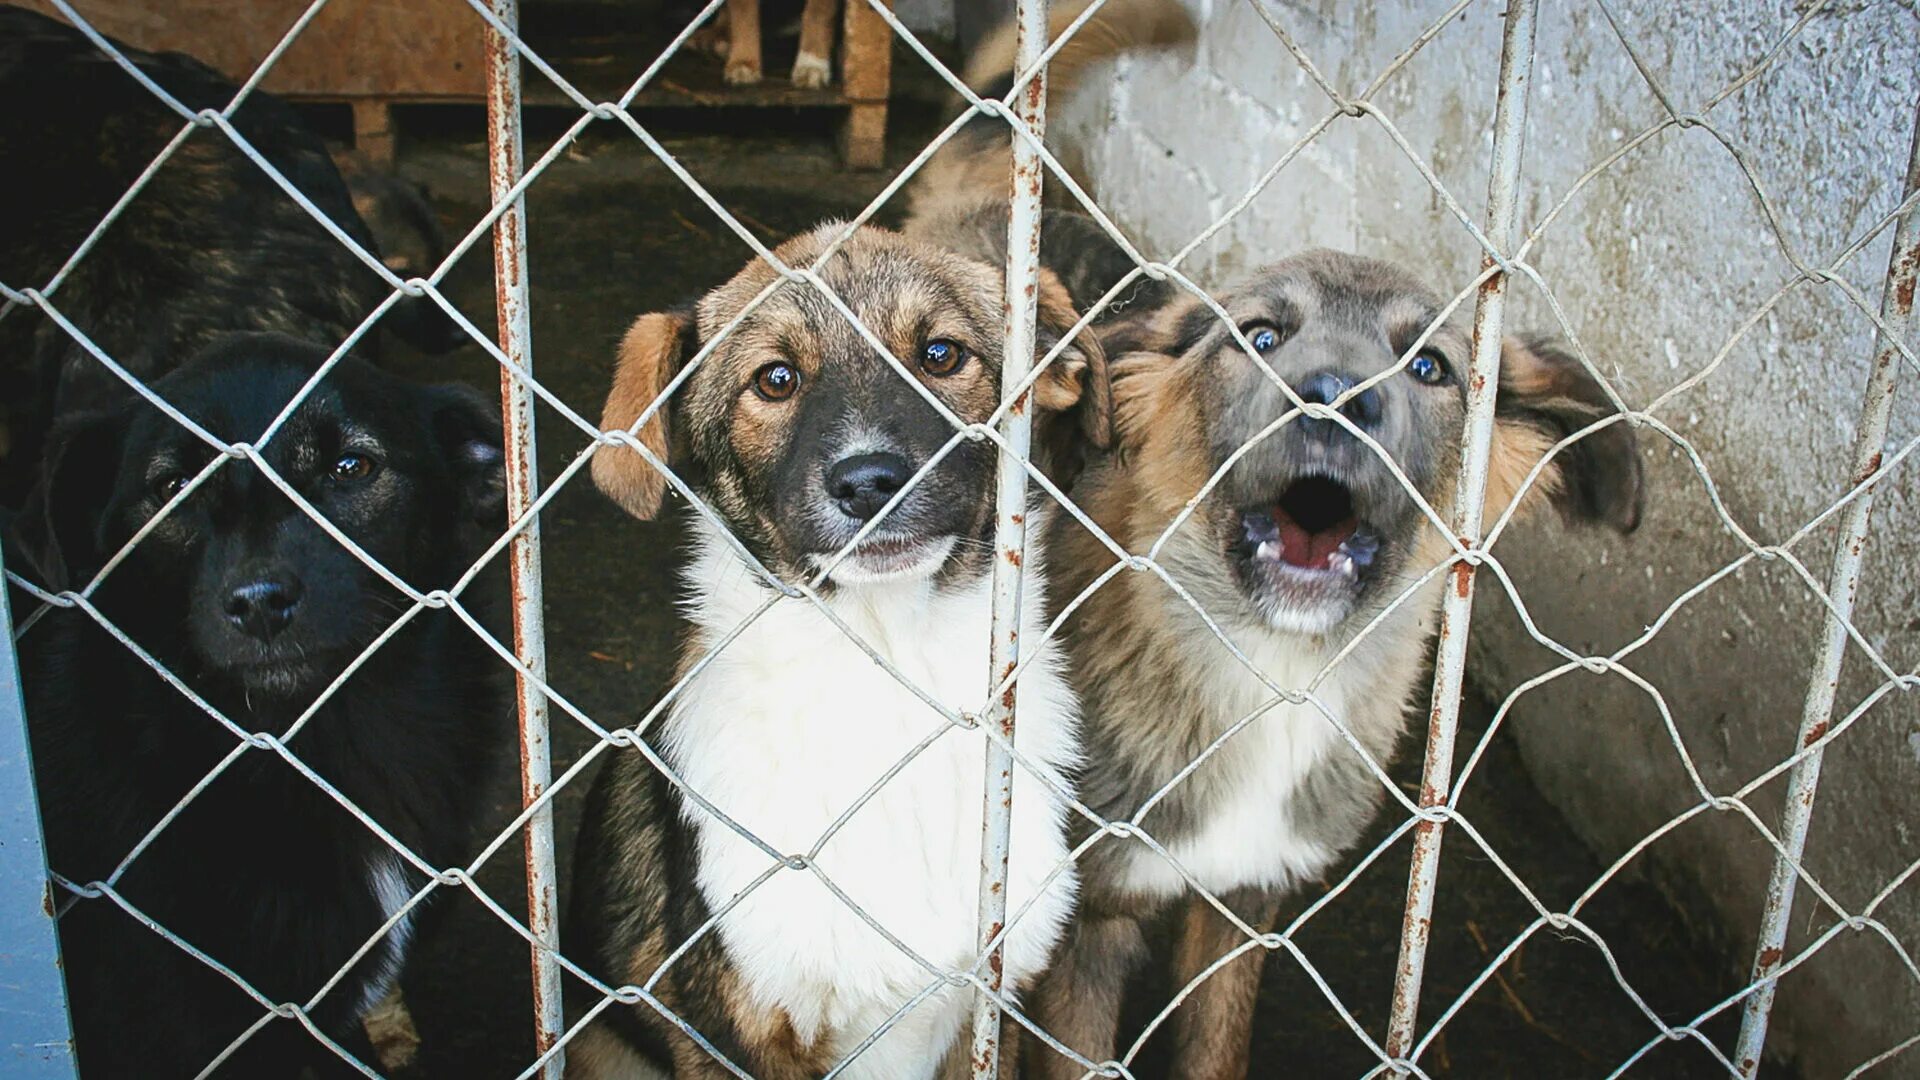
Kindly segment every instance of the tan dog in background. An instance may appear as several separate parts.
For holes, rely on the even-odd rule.
[[[725,59],[724,81],[732,85],[755,85],[763,80],[761,0],[730,0],[710,24],[694,37],[694,45]],[[800,40],[790,79],[795,87],[813,89],[824,87],[831,82],[834,21],[839,10],[839,0],[806,0],[800,16]]]

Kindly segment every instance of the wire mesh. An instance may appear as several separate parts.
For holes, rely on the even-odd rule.
[[[1920,181],[1910,164],[1900,205],[1828,259],[1814,260],[1795,246],[1740,141],[1722,129],[1714,110],[1770,70],[1825,4],[1809,4],[1762,55],[1691,112],[1680,106],[1605,0],[1594,2],[1666,116],[1618,144],[1522,234],[1517,210],[1536,4],[1515,0],[1507,7],[1490,189],[1482,218],[1453,194],[1377,100],[1396,74],[1474,0],[1460,0],[1432,21],[1356,95],[1341,92],[1296,40],[1283,10],[1252,0],[1277,41],[1328,101],[1327,110],[1215,219],[1163,262],[1148,258],[1043,144],[1045,65],[1107,1],[1097,0],[1049,46],[1044,0],[1018,0],[1019,72],[1005,98],[980,97],[879,0],[863,0],[967,105],[808,266],[787,265],[681,163],[629,106],[725,0],[712,0],[615,100],[590,98],[519,36],[516,0],[467,0],[489,33],[491,208],[428,275],[403,280],[330,219],[233,126],[233,116],[328,0],[314,0],[223,109],[189,110],[64,2],[60,12],[180,119],[182,127],[62,267],[45,282],[0,284],[7,307],[36,307],[126,386],[217,453],[88,583],[54,593],[11,573],[8,579],[45,606],[21,619],[15,637],[30,635],[47,608],[80,609],[234,739],[232,750],[100,880],[57,880],[73,902],[113,904],[253,997],[261,1016],[204,1068],[210,1074],[275,1020],[294,1020],[360,1073],[378,1075],[311,1020],[313,1007],[436,890],[465,890],[527,943],[534,972],[536,1055],[517,1075],[558,1076],[569,1042],[609,1007],[641,1005],[659,1012],[733,1075],[749,1075],[653,993],[661,974],[757,887],[781,873],[810,874],[904,953],[909,946],[852,901],[815,861],[824,845],[927,746],[956,732],[979,732],[988,756],[978,957],[961,967],[913,956],[926,980],[832,1072],[850,1069],[861,1052],[943,989],[973,994],[972,1075],[997,1076],[997,1045],[1020,1030],[1093,1075],[1130,1076],[1145,1040],[1222,967],[1250,951],[1283,952],[1301,966],[1384,1074],[1429,1076],[1423,1057],[1461,1009],[1531,937],[1546,932],[1583,936],[1607,957],[1613,980],[1646,1020],[1646,1043],[1613,1070],[1624,1074],[1663,1041],[1694,1039],[1736,1077],[1757,1070],[1776,984],[1845,932],[1875,934],[1919,984],[1920,965],[1877,912],[1920,868],[1917,860],[1859,908],[1847,909],[1802,862],[1823,753],[1882,700],[1920,684],[1920,674],[1896,669],[1851,618],[1874,497],[1920,442],[1882,452],[1898,369],[1917,366],[1910,335]],[[215,130],[383,281],[391,293],[333,352],[258,441],[227,443],[200,427],[100,348],[59,309],[61,284],[195,128]],[[1291,406],[1222,463],[1151,546],[1136,551],[1112,537],[1031,461],[1027,396],[1075,335],[1035,357],[1033,297],[1038,273],[1040,178],[1054,184],[1130,258],[1135,269],[1080,317],[1083,330],[1141,278],[1166,282],[1207,309]],[[811,581],[781,580],[728,532],[724,518],[637,435],[737,327],[781,286],[814,290],[953,428],[943,448]],[[1604,655],[1587,655],[1541,632],[1494,548],[1514,511],[1481,521],[1506,292],[1519,280],[1538,288],[1613,409],[1557,442],[1520,485],[1530,489],[1568,448],[1618,423],[1656,434],[1683,453],[1742,553],[1672,601],[1641,636]],[[1325,403],[1305,401],[1251,344],[1217,298],[1181,267],[1325,133],[1346,122],[1375,125],[1400,149],[1482,253],[1481,269],[1395,363]],[[710,338],[631,427],[603,431],[535,377],[528,326],[526,193],[593,123],[624,127],[776,274],[774,281]],[[100,611],[92,598],[132,551],[219,470],[246,461],[345,549],[406,597],[407,606],[284,732],[255,731],[216,708]],[[510,524],[451,587],[421,592],[382,565],[274,471],[261,450],[393,304],[425,296],[498,363],[507,427]],[[1335,423],[1381,459],[1448,551],[1304,686],[1278,683],[1161,559],[1170,540],[1242,457],[1291,423]],[[1701,370],[1636,408],[1590,360],[1531,255],[1579,191],[1661,133],[1700,130],[1726,150],[1795,273]],[[120,880],[186,807],[246,754],[279,756],[427,879],[342,968],[302,1000],[274,1001],[125,899]],[[848,779],[853,802],[807,851],[782,851],[749,832],[680,776],[643,738],[706,667],[759,617],[780,604],[811,605],[943,721],[883,775]],[[602,725],[549,684],[544,660],[539,515],[597,453],[639,454],[768,586],[765,602],[701,656],[633,724]],[[1098,844],[1143,844],[1244,938],[1176,991],[1117,1060],[1090,1060],[1046,1031],[1001,980],[994,958],[1025,909],[1007,910],[1004,893],[1013,770],[1035,777],[1090,825],[1070,864]],[[449,610],[516,675],[523,750],[522,811],[464,866],[432,866],[299,758],[289,743],[344,683],[404,627],[427,610]],[[982,440],[999,453],[999,549],[1017,556],[1028,544],[1022,516],[1029,484],[1095,536],[1115,561],[1078,596],[1062,597],[1040,641],[1021,641],[1018,560],[996,559],[994,662],[974,708],[958,708],[918,686],[824,602],[821,583],[951,451]],[[1021,677],[1092,594],[1125,573],[1155,577],[1269,694],[1265,704],[1233,721],[1172,780],[1126,818],[1105,818],[1015,745],[1013,695]],[[1014,142],[1005,388],[988,421],[968,423],[935,398],[817,271],[972,118],[1004,121]],[[1576,670],[1618,676],[1655,703],[1699,799],[1612,863],[1566,910],[1550,909],[1459,809],[1459,797],[1502,721],[1528,691]],[[1360,757],[1401,823],[1285,927],[1251,926],[1142,824],[1146,814],[1251,726],[1282,705],[1310,708]],[[1834,291],[1878,333],[1850,478],[1831,504],[1778,544],[1761,544],[1737,523],[1699,450],[1660,414],[1671,401],[1718,370],[1745,331],[1803,285]],[[768,869],[640,985],[610,986],[558,950],[552,800],[614,747],[641,752],[691,802],[764,852]],[[1717,793],[1695,767],[1661,692],[1627,664],[1697,595],[1756,560],[1788,566],[1826,612],[1821,655],[1808,691],[1796,753],[1735,789]],[[1775,853],[1776,867],[1750,980],[1682,1025],[1667,1023],[1628,979],[1582,911],[1641,851],[1708,812],[1739,815]],[[1416,800],[1403,793],[1317,688],[1376,625],[1447,579],[1423,784]],[[1346,404],[1407,367],[1435,331],[1471,300],[1475,341],[1456,507],[1433,506],[1387,450],[1346,416]],[[1366,1030],[1297,943],[1298,931],[1410,834],[1414,852],[1390,1025],[1383,1039]],[[1423,1030],[1418,1005],[1443,829],[1496,865],[1536,915]],[[1453,773],[1474,584],[1489,575],[1557,665],[1514,689],[1500,704],[1488,732]],[[495,243],[498,338],[469,323],[442,291],[450,268],[489,233]],[[580,114],[533,162],[521,160],[521,68],[552,85]],[[505,552],[514,576],[515,640],[498,641],[462,600],[481,571]],[[517,836],[525,838],[530,916],[521,921],[477,883],[476,872]],[[590,440],[543,491],[537,484],[536,403]],[[1840,273],[1848,260],[1891,228],[1895,247],[1878,308]],[[1837,671],[1849,652],[1867,660],[1882,681],[1849,713],[1833,718]],[[1838,916],[1831,928],[1789,956],[1786,931],[1798,888]],[[550,777],[548,715],[553,710],[593,735],[591,750]],[[1824,580],[1794,549],[1835,522],[1845,537]],[[1782,774],[1791,784],[1787,815],[1776,829],[1746,800]],[[590,985],[597,1000],[582,1016],[560,1016],[561,972]],[[1731,1056],[1701,1030],[1706,1022],[1738,1007],[1745,1021]],[[1919,1035],[1861,1062],[1856,1076],[1896,1059]]]

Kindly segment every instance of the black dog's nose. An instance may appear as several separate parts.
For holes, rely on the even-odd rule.
[[[225,613],[236,628],[264,642],[270,641],[290,623],[302,599],[303,589],[299,581],[291,577],[274,575],[240,585],[231,591],[224,605]]]
[[[1335,372],[1319,372],[1294,388],[1302,400],[1310,404],[1329,404],[1360,381]],[[1371,387],[1346,401],[1341,411],[1360,428],[1371,428],[1380,421],[1382,410],[1381,400],[1375,388]]]
[[[829,497],[849,516],[862,521],[872,518],[907,482],[911,475],[911,468],[906,460],[893,453],[880,452],[854,455],[836,462],[826,474],[826,487]]]

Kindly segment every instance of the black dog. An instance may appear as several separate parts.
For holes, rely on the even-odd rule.
[[[229,460],[170,514],[92,594],[102,615],[243,730],[281,735],[411,602],[325,532],[247,460]],[[375,833],[271,749],[244,751],[131,864],[116,888],[127,901],[276,1001],[306,1002],[427,880]],[[496,407],[469,387],[412,385],[350,357],[332,370],[261,452],[277,473],[340,530],[402,580],[423,591],[451,585],[502,525],[502,437]],[[240,741],[80,610],[53,610],[18,641],[52,870],[78,884],[99,880]],[[427,609],[383,645],[286,743],[291,752],[412,851],[435,866],[460,865],[488,772],[505,740],[506,697],[497,659],[452,613]],[[105,897],[79,900],[59,923],[79,1060],[91,1076],[191,1077],[266,1012],[225,977],[145,927]],[[148,402],[63,417],[51,433],[41,478],[18,521],[9,563],[57,588],[79,588],[217,452]],[[328,353],[280,335],[230,335],[154,385],[163,398],[220,438],[256,440]],[[318,1028],[346,1039],[364,1009],[394,983],[418,909],[393,927],[311,1011]],[[330,1054],[293,1020],[276,1020],[245,1043],[221,1076],[296,1076],[298,1063]]]
[[[391,293],[385,281],[315,220],[218,129],[193,130],[48,298],[56,309],[133,375],[149,382],[227,331],[276,331],[335,347]],[[22,8],[0,7],[0,142],[0,201],[15,208],[0,244],[0,281],[16,289],[45,286],[186,122],[73,27]],[[47,417],[124,391],[123,385],[50,317],[29,308],[0,318],[0,497],[29,477]],[[442,256],[432,222],[374,231],[355,208],[365,205],[381,223],[407,210],[381,207],[401,185],[360,172],[357,186],[344,181],[322,140],[287,103],[256,90],[232,116],[232,126],[346,235],[393,266],[418,248]],[[239,88],[229,79],[186,55],[150,53],[115,43],[133,65],[190,110],[223,109]],[[445,351],[462,338],[431,298],[399,300],[379,325],[426,352]],[[402,273],[429,270],[412,257]]]

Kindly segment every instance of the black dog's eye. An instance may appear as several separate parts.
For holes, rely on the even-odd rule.
[[[176,495],[188,484],[190,478],[186,473],[170,472],[157,477],[153,482],[153,489],[158,498],[163,501],[172,499]]]
[[[376,466],[374,459],[364,454],[350,451],[341,454],[333,464],[329,474],[332,479],[338,481],[353,481],[366,479],[374,473]]]
[[[1447,382],[1451,376],[1451,370],[1444,357],[1436,351],[1428,349],[1416,355],[1410,362],[1407,369],[1418,381],[1430,385],[1439,385]]]
[[[788,399],[796,392],[800,382],[800,373],[788,363],[774,362],[761,367],[754,376],[753,385],[757,394],[767,401],[776,402]]]
[[[928,374],[937,377],[944,377],[954,374],[964,366],[969,356],[965,348],[954,341],[943,339],[929,341],[923,348],[920,359],[920,367]]]
[[[1280,335],[1276,327],[1265,323],[1255,323],[1243,328],[1243,334],[1249,343],[1257,352],[1264,354],[1273,350],[1280,342]]]

